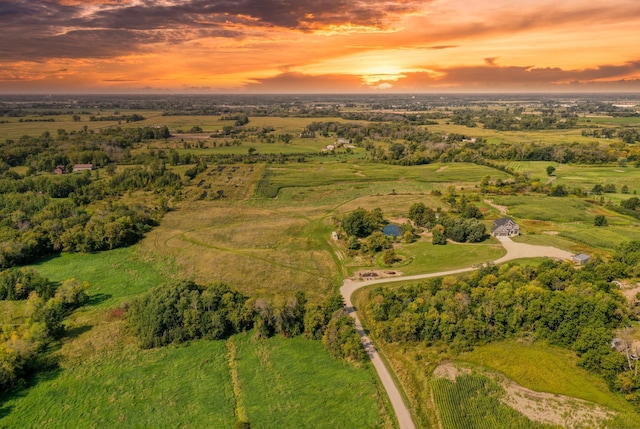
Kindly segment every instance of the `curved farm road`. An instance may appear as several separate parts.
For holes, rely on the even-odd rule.
[[[425,274],[397,277],[391,277],[372,280],[356,281],[347,278],[340,289],[340,293],[344,299],[347,311],[354,319],[356,328],[361,338],[362,343],[376,370],[387,393],[397,418],[400,429],[415,429],[410,413],[404,402],[399,390],[392,378],[391,373],[381,359],[374,345],[364,330],[351,301],[352,294],[358,289],[376,284],[414,280],[458,274],[475,270],[477,268],[470,267],[454,270]],[[568,259],[573,255],[569,252],[549,246],[539,246],[513,242],[509,237],[498,237],[507,252],[504,256],[492,262],[497,264],[516,259],[535,257],[550,257],[560,259]]]

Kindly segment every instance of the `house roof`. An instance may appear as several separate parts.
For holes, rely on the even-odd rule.
[[[495,232],[498,228],[509,225],[511,223],[515,225],[517,225],[511,218],[505,217],[506,218],[502,218],[495,220],[491,229],[491,232]]]
[[[494,221],[493,225],[495,226],[493,227],[497,227],[501,226],[506,225],[510,222],[516,223],[510,218],[508,217],[504,217],[506,218],[501,218]]]
[[[590,256],[586,254],[578,254],[573,257],[576,260],[584,261],[588,261],[590,258]]]

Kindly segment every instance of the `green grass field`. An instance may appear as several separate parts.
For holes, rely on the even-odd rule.
[[[579,187],[590,191],[594,185],[599,184],[603,185],[611,184],[615,184],[619,193],[624,185],[628,187],[631,194],[635,191],[640,193],[640,168],[635,168],[629,164],[627,167],[621,167],[617,165],[607,166],[586,166],[561,164],[557,165],[555,173],[557,179],[556,183],[564,185],[570,188],[575,187]],[[609,198],[609,194],[605,194],[605,198]],[[625,198],[633,196],[627,194]]]
[[[596,213],[593,205],[578,198],[563,197],[533,196],[520,195],[516,196],[497,196],[493,198],[494,203],[508,207],[508,214],[520,219],[530,219],[542,221],[563,222],[563,223],[580,221],[585,222],[592,221]]]
[[[464,135],[484,138],[489,144],[504,143],[527,144],[531,143],[542,144],[554,144],[563,143],[568,144],[576,142],[585,144],[596,142],[606,146],[612,141],[602,138],[597,139],[590,137],[585,137],[581,135],[581,128],[563,130],[559,129],[522,131],[501,131],[481,128],[482,126],[472,128],[462,125],[455,125],[440,119],[440,124],[426,127],[432,132],[437,131],[447,134],[454,133]]]
[[[59,283],[70,278],[75,278],[80,281],[89,283],[90,287],[88,291],[98,308],[105,308],[119,305],[123,301],[130,300],[151,288],[165,283],[177,274],[175,263],[168,259],[163,258],[144,252],[137,246],[133,246],[100,253],[87,254],[81,253],[66,254],[44,259],[32,265],[41,275]]]
[[[350,364],[336,361],[329,357],[320,342],[309,341],[299,337],[293,339],[273,338],[266,341],[252,339],[251,333],[232,337],[236,345],[241,389],[240,396],[252,427],[269,429],[292,428],[326,428],[349,427],[372,428],[383,427],[388,417],[381,413],[382,405],[379,398],[380,393],[376,390],[377,380],[373,367],[368,364],[363,368],[356,368]]]
[[[635,418],[640,418],[631,405],[610,391],[603,380],[583,369],[577,366],[577,357],[574,353],[560,348],[537,343],[529,345],[515,341],[505,341],[477,347],[471,352],[461,355],[458,359],[464,362],[470,362],[494,369],[498,371],[519,384],[532,390],[564,395],[581,399],[596,403],[624,413],[632,413]]]
[[[57,368],[40,374],[23,388],[2,399],[0,407],[0,427],[12,428],[27,427],[79,427],[233,427],[235,404],[225,341],[197,341],[181,346],[141,351],[126,329],[126,322],[112,316],[110,309],[179,274],[176,264],[165,257],[155,256],[137,246],[96,254],[67,254],[41,261],[33,267],[56,282],[72,276],[90,283],[90,304],[74,313],[66,322],[68,335],[52,352],[51,358],[58,362]],[[336,422],[365,422],[366,427],[390,427],[391,419],[386,413],[373,368],[368,365],[357,367],[332,359],[319,341],[309,341],[303,338],[286,339],[279,337],[257,342],[250,333],[231,338],[237,347],[237,361],[240,396],[248,416],[257,427],[335,427]]]
[[[216,201],[200,201],[182,205],[180,209],[167,214],[161,225],[148,234],[141,246],[148,252],[176,260],[181,276],[195,279],[199,282],[205,284],[215,281],[222,281],[252,296],[269,296],[303,290],[313,299],[319,298],[340,282],[335,277],[339,272],[327,242],[331,229],[317,217],[311,218],[305,207],[294,208],[290,206],[272,209],[253,207],[241,201],[233,204]]]
[[[591,115],[580,118],[579,125],[589,125],[612,126],[640,126],[640,118],[636,117],[622,117],[602,116]]]
[[[618,165],[595,166],[591,165],[559,164],[555,162],[541,161],[512,161],[500,163],[515,172],[528,175],[532,178],[536,178],[545,181],[553,180],[554,185],[560,184],[568,188],[580,188],[588,192],[597,184],[615,184],[619,193],[624,185],[628,186],[629,194],[640,191],[640,169],[633,167],[630,162],[625,168]],[[615,195],[616,199],[628,198],[634,195],[612,194],[604,194],[607,199]],[[556,167],[553,176],[548,176],[546,170],[548,166]]]
[[[62,346],[61,368],[40,375],[35,383],[5,399],[0,406],[0,428],[116,427],[129,428],[157,427],[231,428],[236,418],[234,414],[236,405],[224,341],[197,341],[182,346],[148,350],[141,350],[120,333],[98,354],[67,357],[69,345]],[[231,338],[238,348],[238,377],[241,399],[252,427],[265,428],[300,427],[333,428],[346,424],[356,427],[376,428],[389,426],[390,420],[380,399],[374,370],[369,364],[359,368],[332,359],[318,341],[310,341],[300,337],[292,339],[276,338],[254,341],[252,332]],[[85,332],[74,341],[87,341],[91,333]]]
[[[41,375],[33,386],[17,392],[2,403],[0,426],[6,428],[57,428],[66,427],[83,428],[106,427],[214,427],[229,428],[233,426],[234,418],[233,394],[229,379],[229,371],[225,361],[225,346],[223,341],[202,341],[182,347],[173,347],[143,351],[132,345],[119,347],[115,350],[102,350],[99,355],[84,356],[82,361],[67,365],[63,362],[60,369]]]
[[[430,189],[439,183],[443,189],[449,185],[473,187],[487,174],[495,178],[507,179],[508,175],[492,168],[465,163],[445,164],[433,164],[407,167],[364,163],[360,164],[350,163],[311,163],[300,165],[287,165],[268,168],[268,187],[276,190],[274,196],[283,188],[310,187],[322,186],[345,183],[362,184],[384,182],[394,183],[393,188],[402,186],[403,182],[415,182],[425,185],[424,190]]]
[[[534,244],[551,245],[570,250],[591,252],[598,249],[608,251],[614,250],[619,243],[632,240],[640,240],[640,232],[637,227],[638,222],[634,219],[608,210],[604,207],[592,204],[587,201],[571,197],[523,196],[497,196],[493,198],[496,204],[505,205],[508,209],[508,214],[517,218],[521,225],[521,232],[525,238],[515,238],[516,241],[527,242]],[[594,227],[595,216],[600,214],[605,215],[609,224],[605,227]]]

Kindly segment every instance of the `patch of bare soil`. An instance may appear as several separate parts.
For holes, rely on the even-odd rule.
[[[557,425],[567,428],[602,427],[603,422],[614,417],[615,413],[593,403],[579,399],[565,396],[533,391],[505,378],[502,383],[506,393],[500,400],[505,404],[529,418],[530,420],[548,424]]]
[[[185,133],[172,135],[169,139],[170,140],[188,140],[186,139],[202,140],[210,138],[210,133],[206,132],[208,133],[202,132],[204,133]]]
[[[471,373],[471,370],[468,368],[457,366],[451,363],[442,363],[434,370],[433,375],[434,378],[445,378],[451,381],[455,381],[458,376]]]
[[[588,427],[602,427],[603,422],[614,417],[615,413],[596,404],[583,400],[566,396],[534,391],[524,387],[505,377],[495,373],[485,372],[484,375],[491,377],[502,385],[505,391],[504,395],[500,398],[501,402],[534,421],[546,424],[557,425],[570,429]],[[434,378],[446,378],[453,381],[460,375],[471,373],[470,369],[451,363],[445,363],[438,366],[433,373]]]
[[[393,270],[360,270],[355,273],[352,277],[353,279],[368,280],[398,276],[402,276],[402,272],[397,271]]]
[[[640,293],[640,283],[639,283],[634,287],[626,286],[624,283],[622,287],[621,291],[626,298],[628,302],[633,303],[634,303],[636,298],[635,298],[638,293]]]
[[[437,173],[441,172],[447,169],[449,167],[447,166],[443,166],[439,168],[436,170],[436,174]]]
[[[391,218],[389,219],[389,223],[401,225],[405,223],[409,222],[409,219],[405,217],[397,217],[395,218]]]

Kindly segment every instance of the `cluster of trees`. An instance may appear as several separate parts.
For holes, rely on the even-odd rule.
[[[631,210],[638,210],[640,207],[640,199],[637,197],[633,197],[626,200],[624,200],[620,202],[620,206],[626,209]]]
[[[469,162],[483,164],[489,161],[551,161],[561,163],[595,164],[614,163],[623,158],[636,164],[640,161],[640,149],[635,145],[617,144],[601,145],[597,142],[585,143],[556,143],[552,144],[536,143],[503,143],[487,145],[482,138],[473,139],[462,135],[444,135],[440,133],[431,133],[425,129],[417,130],[407,129],[406,133],[397,131],[383,134],[377,140],[385,140],[390,142],[386,148],[382,145],[374,145],[375,135],[359,143],[369,151],[368,158],[374,161],[403,165],[418,165],[439,162]],[[389,133],[389,137],[383,136]]]
[[[179,175],[167,170],[161,162],[145,167],[128,168],[110,178],[100,180],[88,173],[57,176],[17,177],[7,174],[0,178],[0,267],[4,268],[30,262],[39,257],[62,251],[95,251],[111,249],[135,243],[155,224],[168,209],[167,197],[179,191],[182,181]],[[158,205],[152,209],[141,204],[123,205],[116,202],[116,198],[124,193],[136,189],[152,189],[160,195]]]
[[[474,218],[466,219],[445,215],[438,219],[438,223],[432,228],[433,244],[446,244],[446,240],[443,237],[459,243],[468,242],[472,243],[484,241],[487,237],[486,226]]]
[[[254,329],[257,336],[268,337],[279,334],[288,337],[304,334],[310,339],[321,340],[333,357],[356,361],[364,359],[365,353],[361,346],[352,318],[347,315],[341,295],[331,295],[321,303],[308,303],[304,292],[297,292],[294,296],[277,298],[274,302],[264,299],[252,299],[222,283],[216,283],[203,287],[189,281],[181,281],[153,289],[132,303],[129,308],[127,317],[132,330],[139,339],[142,347],[149,348],[201,338],[208,339],[222,339],[236,333]]]
[[[467,201],[465,197],[458,198],[450,196],[451,209],[449,213],[444,213],[441,208],[434,210],[420,202],[414,204],[410,207],[408,215],[410,221],[401,226],[402,239],[407,242],[412,242],[416,236],[416,228],[425,228],[431,231],[433,244],[441,245],[446,244],[448,239],[458,242],[480,242],[487,238],[486,226],[477,219],[483,218],[480,210],[473,204]],[[363,208],[359,208],[343,216],[340,225],[347,235],[346,245],[349,250],[365,253],[376,253],[386,249],[385,260],[393,261],[398,257],[391,251],[392,239],[384,234],[381,230],[386,224],[382,211],[378,207],[370,211]]]
[[[581,135],[587,137],[602,138],[606,138],[610,139],[614,137],[621,139],[624,143],[631,144],[638,142],[640,142],[640,130],[633,128],[624,127],[626,128],[602,128],[582,129]]]
[[[608,204],[607,207],[612,210],[625,215],[631,216],[637,219],[640,219],[640,199],[637,197],[632,197],[628,199],[620,201],[619,205],[612,203]]]
[[[358,238],[362,238],[367,237],[377,230],[383,227],[386,223],[381,209],[377,208],[370,211],[363,208],[359,208],[344,216],[341,222],[342,227],[348,236],[354,236]]]
[[[90,116],[89,121],[115,121],[119,122],[125,121],[126,123],[142,121],[146,119],[145,117],[139,114],[133,114],[129,115],[121,114],[116,114],[112,115],[108,115],[104,116],[100,115],[96,116],[94,115]]]
[[[89,130],[67,132],[63,129],[58,129],[55,135],[45,132],[38,136],[22,136],[19,140],[7,139],[0,143],[0,166],[5,164],[11,167],[22,166],[32,167],[36,171],[51,172],[58,165],[71,165],[77,163],[90,163],[97,167],[105,166],[114,161],[131,161],[131,153],[127,150],[135,144],[148,140],[169,138],[170,134],[166,126],[160,127],[147,127],[129,128],[111,127],[102,129],[97,133]]]
[[[420,202],[414,204],[410,207],[408,216],[417,226],[426,228],[430,230],[432,234],[432,244],[445,245],[448,239],[458,242],[481,242],[487,238],[486,226],[478,221],[483,215],[475,205],[467,201],[465,197],[457,198],[452,194],[446,199],[450,201],[451,209],[450,213],[445,213],[439,208],[435,211]],[[459,216],[453,214],[457,212]]]
[[[376,208],[370,211],[363,208],[359,208],[343,216],[340,224],[347,235],[347,248],[352,251],[360,251],[363,253],[376,253],[391,248],[392,244],[391,239],[384,234],[381,230],[387,223],[380,208]],[[408,233],[413,237],[413,232]],[[409,231],[405,228],[404,232]]]
[[[5,218],[0,232],[3,238],[0,248],[0,269],[27,263],[44,256],[62,251],[79,252],[87,252],[107,250],[132,244],[136,242],[157,223],[160,213],[138,204],[127,206],[119,204],[112,204],[91,211],[74,205],[70,200],[64,201],[52,201],[32,216],[27,218]],[[17,230],[13,225],[20,225]]]
[[[35,270],[28,268],[13,268],[0,271],[0,300],[24,300],[33,292],[37,293],[40,297],[46,300],[52,297],[55,291],[53,285],[48,279],[43,277]]]
[[[451,122],[458,125],[465,125],[469,127],[477,127],[477,123],[481,122],[484,128],[504,131],[515,130],[537,130],[574,128],[578,121],[578,117],[564,112],[555,112],[549,109],[543,110],[541,115],[525,114],[523,108],[517,108],[513,110],[508,109],[504,110],[493,110],[487,109],[477,110],[467,109],[455,111],[451,118]]]
[[[5,391],[13,387],[26,376],[38,370],[42,366],[40,361],[47,346],[64,334],[63,320],[75,309],[85,304],[89,300],[86,291],[88,287],[88,283],[81,283],[74,279],[69,279],[61,284],[51,297],[40,296],[36,290],[41,286],[26,284],[22,286],[33,291],[27,297],[25,323],[11,327],[5,326],[0,333],[0,390]],[[23,281],[30,275],[37,283],[43,281],[36,275],[24,273]],[[10,279],[3,278],[3,284]]]
[[[512,264],[497,267],[490,265],[461,278],[445,277],[399,288],[377,288],[371,291],[366,310],[373,320],[372,332],[390,342],[424,342],[429,345],[441,345],[455,351],[465,351],[476,345],[521,336],[530,336],[576,351],[582,366],[603,376],[611,386],[620,387],[622,381],[633,380],[634,387],[626,393],[640,391],[640,377],[634,376],[635,364],[610,346],[615,330],[628,325],[634,316],[627,305],[624,297],[610,281],[614,278],[621,278],[636,274],[640,260],[640,242],[630,242],[620,247],[610,262],[597,258],[578,270],[571,263],[546,260],[537,268]]]
[[[128,319],[143,348],[151,348],[198,338],[217,339],[225,338],[234,333],[246,330],[253,324],[252,308],[247,305],[247,297],[223,284],[214,284],[204,289],[192,282],[184,281],[153,289],[132,303],[129,309]]]
[[[595,184],[591,191],[593,194],[600,195],[604,193],[615,193],[617,192],[617,188],[615,184],[602,184],[598,183],[596,184]]]

